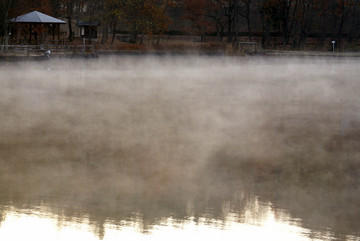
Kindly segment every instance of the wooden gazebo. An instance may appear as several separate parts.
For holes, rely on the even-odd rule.
[[[37,44],[42,43],[46,40],[49,35],[51,35],[53,40],[55,40],[57,34],[57,39],[60,40],[60,24],[66,24],[66,22],[62,20],[58,19],[37,11],[34,11],[29,13],[19,16],[10,20],[12,26],[13,38],[16,38],[18,40],[22,40],[30,44],[34,42]]]

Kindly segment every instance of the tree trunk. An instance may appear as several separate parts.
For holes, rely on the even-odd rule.
[[[118,21],[114,20],[112,26],[112,35],[111,46],[113,44],[116,36],[116,32],[117,22]]]
[[[13,0],[8,0],[6,4],[5,2],[3,8],[4,9],[3,16],[4,14],[3,24],[4,22],[3,27],[2,33],[3,37],[3,42],[6,46],[8,43],[9,34],[8,31],[9,26],[8,23],[8,17],[9,11],[13,3]],[[1,37],[1,33],[0,31],[0,35]]]
[[[248,36],[250,42],[252,39],[251,21],[251,0],[248,0],[247,4],[246,5],[246,9],[247,7],[246,12],[247,16],[246,17],[247,22]]]
[[[295,36],[298,34],[298,27],[299,23],[297,16],[298,10],[299,0],[296,0],[295,3],[294,10],[293,8],[292,16],[290,24],[289,29],[290,36],[293,36],[293,47],[299,47],[297,46],[299,45],[294,43],[298,41],[295,39],[299,36]],[[305,13],[305,8],[303,8],[303,16]],[[304,5],[304,0],[303,3]],[[289,40],[290,42],[290,39]]]
[[[345,15],[344,10],[345,12],[344,5],[344,1],[342,1],[341,12],[342,10],[341,19],[340,17],[340,22],[337,34],[337,44],[338,48],[341,46],[342,42],[343,34],[343,30]]]
[[[264,48],[264,50],[267,46],[267,44],[269,36],[269,28],[268,23],[266,19],[265,14],[262,10],[261,13],[262,29],[262,41],[261,39],[262,48]]]
[[[229,15],[228,18],[228,43],[231,43],[233,39],[233,23],[234,23],[231,15]]]
[[[250,17],[247,18],[247,22],[248,36],[250,42],[252,39],[252,32],[251,28]]]
[[[72,17],[70,16],[67,17],[68,21],[68,30],[69,32],[68,39],[70,42],[73,41],[73,37],[72,24]]]
[[[289,18],[291,3],[286,0],[283,0],[280,7],[281,7],[282,15],[281,13],[282,18],[281,22],[283,35],[283,44],[286,45],[289,43],[290,36],[289,33]]]
[[[106,22],[103,26],[102,32],[102,36],[101,43],[102,44],[106,43],[108,39],[108,25]]]
[[[217,27],[217,36],[220,42],[221,41],[222,42],[223,41],[223,37],[224,27],[218,24]]]
[[[231,0],[229,3],[229,6],[227,8],[227,12],[225,16],[227,17],[228,27],[227,25],[228,36],[228,40],[227,38],[228,43],[231,43],[233,39],[234,20],[234,4]]]

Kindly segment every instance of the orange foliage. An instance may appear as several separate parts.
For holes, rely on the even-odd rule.
[[[211,22],[208,17],[208,13],[212,6],[211,5],[210,1],[206,0],[185,0],[184,2],[185,18],[191,21],[193,27],[197,32],[197,34],[201,34],[202,35],[211,30],[212,24],[211,26]]]
[[[162,32],[167,30],[170,19],[166,14],[166,9],[170,1],[154,0],[124,0],[120,5],[115,14],[120,17],[121,20],[129,24],[134,32],[148,34]]]
[[[35,1],[31,0],[21,0],[21,4],[15,4],[15,7],[10,10],[10,14],[8,14],[12,17],[15,17],[20,15],[25,14],[32,11],[39,11],[46,14],[51,15],[53,14],[53,11],[51,5],[50,0],[39,0]]]

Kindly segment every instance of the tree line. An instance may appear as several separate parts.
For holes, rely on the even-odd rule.
[[[281,44],[290,46],[293,48],[301,48],[309,37],[316,38],[323,41],[328,38],[331,38],[339,44],[344,41],[351,43],[360,38],[360,1],[356,0],[184,0],[185,14],[199,34],[204,36],[215,29],[216,34],[221,41],[225,36],[228,42],[232,42],[245,33],[250,41],[256,36],[261,39],[262,44],[265,48],[270,42],[271,37],[278,37]]]
[[[164,34],[175,32],[186,34],[192,34],[201,36],[201,40],[205,41],[208,36],[215,36],[218,41],[234,42],[238,40],[240,36],[245,36],[252,42],[255,38],[260,41],[265,48],[269,45],[275,36],[281,44],[295,48],[301,48],[309,37],[324,40],[331,38],[340,43],[344,41],[350,43],[360,39],[360,0],[354,0],[104,0],[100,1],[96,0],[0,0],[0,37],[4,37],[7,33],[10,18],[33,10],[37,10],[58,17],[67,19],[70,24],[74,20],[100,21],[101,25],[102,37],[101,42],[114,41],[115,35],[118,31],[125,31],[131,34],[131,41],[140,43],[145,35],[153,35],[159,38]],[[72,25],[69,25],[68,37],[70,41],[74,38],[73,34]]]

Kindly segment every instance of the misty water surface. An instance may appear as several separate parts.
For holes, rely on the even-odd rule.
[[[313,59],[202,57],[136,57],[101,58],[94,60],[57,60],[4,64],[0,64],[0,240],[15,240],[27,238],[33,240],[120,240],[185,240],[360,240],[360,107],[360,61],[356,59]]]

